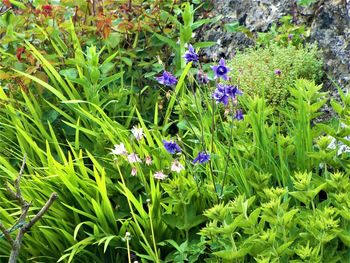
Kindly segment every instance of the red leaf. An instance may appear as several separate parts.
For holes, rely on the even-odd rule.
[[[12,6],[9,0],[3,0],[3,2],[2,0],[3,4],[9,8],[13,7]]]
[[[21,57],[22,55],[25,51],[25,47],[21,47],[17,48],[16,56],[19,62],[20,61],[21,63]]]

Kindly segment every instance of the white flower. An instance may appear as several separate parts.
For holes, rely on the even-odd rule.
[[[132,176],[135,176],[137,174],[137,170],[136,167],[133,167],[131,173]]]
[[[124,241],[128,241],[131,240],[131,236],[130,232],[126,232],[124,238],[123,239]]]
[[[147,156],[145,161],[146,165],[151,165],[152,164],[152,160],[150,156]]]
[[[138,141],[142,139],[144,134],[142,128],[136,127],[138,126],[133,126],[133,127],[131,131],[134,136]]]
[[[113,146],[116,148],[112,149],[111,154],[118,155],[126,155],[127,153],[127,151],[123,143],[120,143],[118,146],[117,144]]]
[[[134,153],[130,153],[132,154],[129,154],[127,158],[128,158],[129,163],[132,163],[141,162],[141,160],[138,156],[138,155]]]
[[[184,170],[184,166],[177,160],[174,160],[171,165],[171,171],[179,173],[183,170]]]
[[[164,174],[163,171],[158,171],[154,173],[154,178],[157,179],[162,180],[166,179],[167,175]]]

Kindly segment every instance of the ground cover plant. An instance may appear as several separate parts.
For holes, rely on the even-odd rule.
[[[202,25],[215,22],[216,18],[196,20],[196,14],[210,3],[163,1],[78,2],[51,3],[35,1],[23,6],[16,1],[3,1],[8,10],[0,18],[1,37],[0,124],[0,262],[8,262],[12,249],[11,240],[35,217],[53,193],[57,198],[24,237],[17,262],[345,262],[350,260],[349,205],[350,95],[339,89],[340,100],[329,99],[329,94],[322,89],[321,78],[323,74],[317,48],[283,38],[269,40],[255,49],[247,50],[230,61],[223,58],[205,64],[201,62],[200,51],[216,43],[206,42],[196,43],[191,34]],[[30,203],[27,220],[21,217],[21,207],[6,186],[16,179],[21,169],[21,196]],[[334,110],[337,118],[327,123],[315,122],[322,114],[320,110],[328,102]],[[33,10],[39,19],[34,21]],[[26,166],[21,165],[25,155]]]

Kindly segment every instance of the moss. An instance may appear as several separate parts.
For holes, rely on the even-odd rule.
[[[321,55],[316,46],[310,45],[303,48],[297,48],[293,46],[281,47],[275,45],[264,48],[254,48],[248,49],[243,53],[237,54],[235,58],[228,63],[232,70],[230,75],[237,83],[242,91],[252,96],[256,95],[260,96],[264,95],[270,104],[277,105],[283,105],[289,93],[288,88],[294,84],[295,80],[302,78],[316,81],[314,82],[319,83],[323,74]],[[280,70],[280,74],[275,73],[276,70]]]

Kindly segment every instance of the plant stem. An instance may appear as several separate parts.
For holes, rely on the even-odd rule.
[[[227,174],[229,158],[230,157],[230,153],[232,141],[233,129],[233,125],[231,122],[229,144],[227,153],[226,158],[225,170],[223,179],[222,184],[220,196],[219,198],[221,198],[223,194],[225,182]],[[232,123],[234,118],[233,112],[233,108],[232,110]]]
[[[125,195],[127,199],[128,204],[130,211],[131,214],[139,232],[145,243],[150,249],[152,252],[152,249],[149,243],[140,226],[137,219],[135,214],[130,200],[127,194],[125,194]],[[122,181],[122,184],[126,189],[127,187],[121,171],[119,165],[117,165],[117,168]],[[159,262],[159,258],[155,256],[157,255],[155,254],[153,255],[151,255],[155,260],[156,258],[155,262]]]
[[[214,136],[215,124],[214,111],[215,105],[214,98],[212,98],[212,119],[211,134],[211,152],[213,152],[214,148]]]
[[[128,259],[128,263],[131,263],[131,256],[130,249],[129,240],[130,239],[126,238],[127,248]]]
[[[152,219],[152,213],[150,205],[148,204],[149,215],[150,221],[151,230],[152,236],[152,240],[154,248],[155,254],[158,260],[159,257],[158,255],[157,248],[155,238],[153,226]]]
[[[216,193],[217,201],[218,203],[219,201],[219,197],[216,187],[215,183],[213,170],[212,167],[212,163],[210,159],[209,164],[211,177],[215,193]]]
[[[184,212],[185,222],[185,226],[187,226],[187,223],[188,223],[187,220],[188,220],[187,215],[186,205],[184,204],[183,203]],[[187,242],[189,240],[188,229],[187,227],[186,227],[185,231],[186,237]]]

